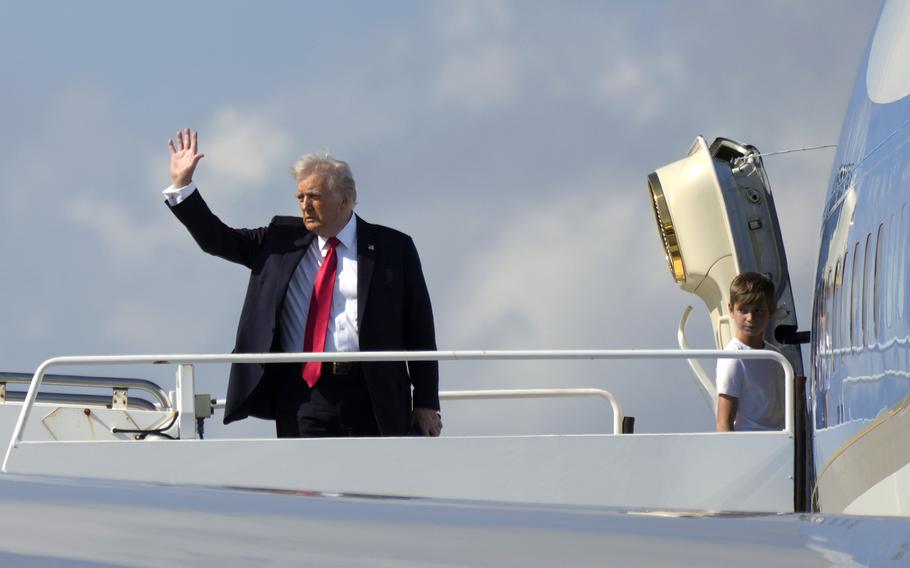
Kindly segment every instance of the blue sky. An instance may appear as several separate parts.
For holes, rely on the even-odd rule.
[[[0,369],[29,372],[52,355],[230,351],[246,280],[245,270],[201,253],[163,205],[160,190],[168,184],[166,140],[185,125],[199,130],[203,159],[195,180],[221,219],[236,226],[261,226],[274,214],[295,214],[294,186],[287,167],[303,152],[328,150],[351,163],[358,182],[361,217],[409,232],[418,244],[436,310],[438,342],[441,349],[674,347],[678,318],[690,298],[675,287],[668,273],[651,219],[644,178],[651,170],[682,157],[695,135],[730,137],[767,151],[836,142],[854,75],[878,10],[877,2],[525,2],[489,1],[414,2],[4,2],[0,33],[5,88],[0,93],[0,217],[3,300],[0,304]],[[519,386],[598,386],[615,391],[641,430],[710,428],[710,419],[683,366],[567,364],[454,364],[443,366],[443,389]],[[767,159],[788,253],[802,327],[807,327],[821,207],[834,153],[823,151]],[[456,403],[446,408],[446,432],[600,432],[610,417],[602,402]],[[223,397],[225,369],[208,367],[199,370],[201,386]],[[169,370],[129,368],[104,371],[171,382]],[[265,425],[248,423],[225,430],[227,436],[270,432]],[[694,325],[694,345],[709,347],[704,314]]]

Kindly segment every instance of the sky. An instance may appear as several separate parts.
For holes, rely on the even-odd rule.
[[[202,253],[163,204],[161,190],[169,184],[167,142],[183,126],[198,130],[203,159],[194,178],[212,209],[232,227],[263,227],[274,214],[298,214],[289,167],[301,153],[327,151],[351,164],[358,186],[359,216],[409,233],[418,245],[434,308],[439,349],[591,349],[676,348],[676,328],[686,304],[694,304],[691,347],[713,348],[705,309],[673,283],[658,240],[647,192],[647,173],[683,157],[695,136],[726,137],[769,151],[836,143],[852,83],[879,9],[878,2],[831,1],[559,2],[502,0],[295,2],[1,2],[0,48],[5,89],[0,90],[0,263],[0,370],[31,372],[45,359],[61,355],[230,352],[248,275],[246,269]],[[641,432],[709,430],[714,422],[683,363],[455,362],[442,364],[441,389],[595,387],[611,390]],[[770,157],[765,162],[781,221],[801,328],[808,329],[822,205],[830,174],[832,149]],[[610,407],[600,400],[443,402],[444,434],[604,432],[611,426]],[[56,370],[152,378],[173,389],[173,368],[122,367]],[[273,426],[253,419],[227,426],[207,425],[214,436],[269,436]],[[198,388],[221,398],[226,391],[226,366],[198,367]]]

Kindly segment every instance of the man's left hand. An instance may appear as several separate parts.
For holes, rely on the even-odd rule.
[[[413,412],[413,418],[420,432],[425,436],[438,437],[442,429],[442,422],[441,417],[438,411],[434,409],[422,408],[415,408]]]

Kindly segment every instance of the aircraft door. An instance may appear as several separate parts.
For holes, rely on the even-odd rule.
[[[778,345],[793,367],[796,375],[803,375],[801,350],[796,338],[797,323],[786,257],[773,198],[760,155],[756,148],[722,138],[716,139],[709,147],[703,137],[698,136],[690,148],[687,157],[658,169],[648,176],[649,192],[659,233],[672,276],[682,289],[700,297],[709,312],[716,348],[722,349],[734,335],[734,326],[728,308],[730,282],[740,272],[751,271],[766,274],[775,284],[777,311],[766,333],[766,339]],[[689,362],[711,399],[716,402],[716,388],[695,360]],[[680,347],[687,348],[684,331],[688,310],[680,325]]]

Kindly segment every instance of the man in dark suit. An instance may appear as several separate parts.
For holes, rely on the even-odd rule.
[[[226,226],[210,211],[191,179],[202,154],[198,152],[198,134],[187,129],[177,134],[177,143],[169,139],[171,186],[164,191],[169,206],[204,251],[250,268],[251,274],[236,336],[235,353],[350,351],[436,350],[432,309],[417,251],[410,237],[398,231],[365,222],[353,213],[357,191],[348,165],[327,155],[306,155],[293,168],[302,218],[275,216],[266,228],[236,229]],[[231,369],[224,420],[225,424],[251,416],[276,420],[278,437],[404,435],[410,431],[429,436],[439,436],[438,362],[390,362],[278,364],[269,365],[233,364]]]

